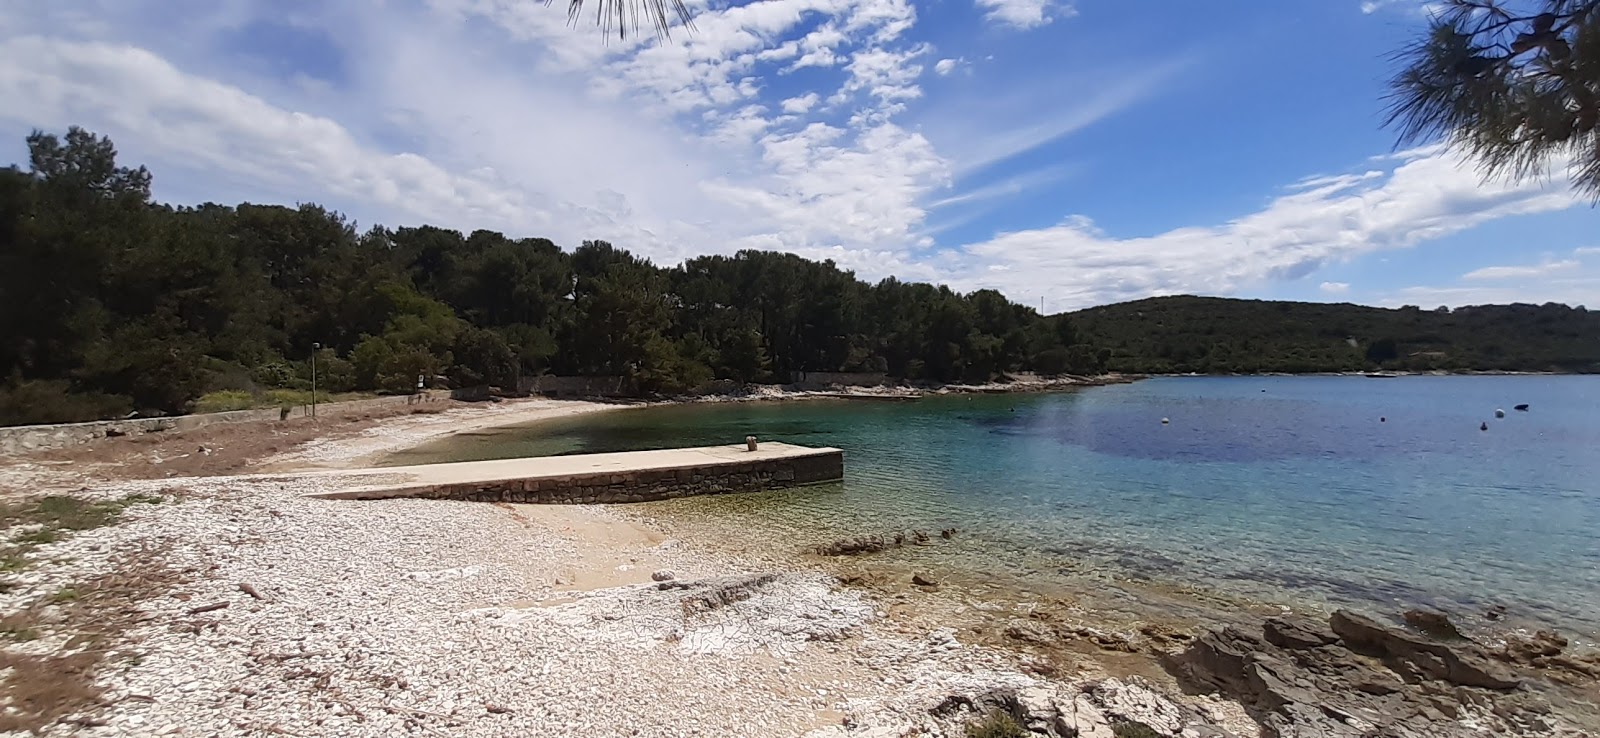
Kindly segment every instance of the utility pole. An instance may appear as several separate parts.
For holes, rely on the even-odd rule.
[[[316,418],[317,392],[317,376],[316,363],[317,353],[321,350],[320,342],[314,342],[311,358],[311,416]]]

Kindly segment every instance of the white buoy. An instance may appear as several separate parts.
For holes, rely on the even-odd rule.
[[[1162,424],[1169,424],[1170,422],[1169,418],[1164,417],[1160,420]]]
[[[1505,418],[1505,411],[1502,409],[1497,409],[1493,412],[1496,418]]]

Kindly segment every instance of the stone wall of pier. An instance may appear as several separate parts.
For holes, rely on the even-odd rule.
[[[403,496],[423,498],[489,502],[555,504],[598,504],[654,501],[690,496],[765,491],[839,480],[843,475],[843,454],[839,451],[828,451],[803,456],[669,469],[649,469],[624,472],[436,485],[405,490]],[[372,496],[397,497],[393,491]],[[354,493],[347,497],[359,498],[365,495]]]

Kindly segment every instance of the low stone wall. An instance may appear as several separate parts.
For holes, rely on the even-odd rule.
[[[169,431],[187,431],[218,424],[249,422],[274,422],[284,419],[280,408],[258,409],[164,417],[63,424],[0,427],[0,455],[80,445],[111,436],[133,435]],[[450,392],[431,390],[417,394],[381,397],[333,403],[319,403],[316,410],[319,416],[332,416],[373,410],[392,406],[428,403],[451,398]],[[298,406],[290,409],[289,421],[309,417],[310,406]]]
[[[650,469],[619,473],[586,474],[566,476],[429,486],[370,493],[328,494],[329,498],[357,499],[399,496],[484,502],[555,504],[598,504],[655,501],[689,496],[774,490],[838,480],[843,478],[843,451],[831,450],[803,456],[748,462],[728,463],[671,469]]]

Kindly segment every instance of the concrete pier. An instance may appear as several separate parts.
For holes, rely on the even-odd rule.
[[[771,490],[837,480],[843,477],[843,452],[834,448],[810,448],[775,442],[761,442],[754,452],[743,445],[449,463],[334,472],[313,472],[303,476],[335,474],[343,478],[340,490],[312,495],[329,499],[373,499],[408,497],[497,502],[558,503],[600,503],[652,501],[686,496]],[[369,476],[371,485],[361,480]]]

